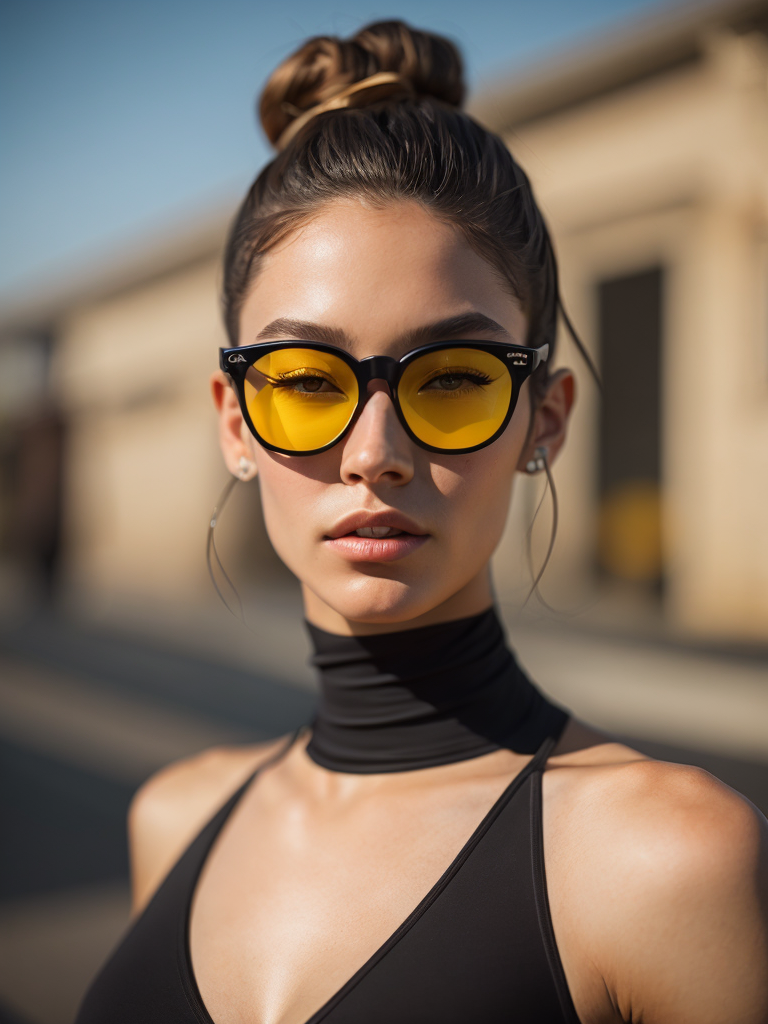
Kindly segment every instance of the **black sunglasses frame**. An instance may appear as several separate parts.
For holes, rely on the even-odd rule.
[[[339,347],[313,341],[288,341],[266,342],[219,350],[220,368],[229,378],[236,392],[243,417],[251,433],[264,448],[288,456],[308,456],[325,452],[340,442],[352,427],[358,411],[366,400],[368,382],[383,379],[389,386],[390,396],[399,421],[409,438],[422,449],[441,454],[467,454],[489,446],[504,432],[514,411],[523,383],[549,356],[549,343],[535,348],[500,342],[457,340],[432,343],[410,351],[398,360],[387,356],[371,356],[358,360]],[[248,369],[261,357],[274,351],[291,348],[310,349],[331,354],[342,360],[350,367],[358,382],[358,401],[346,427],[327,445],[307,451],[286,450],[270,443],[261,437],[254,426],[247,408],[244,386]],[[485,441],[475,446],[457,449],[432,446],[418,438],[407,423],[399,402],[398,387],[401,377],[409,364],[426,353],[453,348],[472,348],[496,356],[513,379],[508,411],[496,432]]]

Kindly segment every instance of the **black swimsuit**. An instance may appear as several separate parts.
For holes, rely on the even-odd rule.
[[[541,771],[568,716],[546,700],[523,675],[505,645],[497,619],[491,612],[458,622],[374,638],[335,637],[312,629],[324,693],[307,753],[320,763],[343,771],[397,771],[395,748],[412,768],[462,760],[511,743],[498,742],[503,735],[517,739],[514,749],[525,751],[535,740],[536,754],[493,805],[444,874],[388,940],[305,1024],[578,1024],[555,943],[547,900],[542,841]],[[85,999],[75,1024],[212,1024],[192,974],[188,935],[190,908],[198,878],[215,839],[257,772],[231,797],[187,849],[99,975]],[[483,692],[482,703],[493,710],[479,731],[478,688]],[[382,731],[400,735],[397,745],[383,743]],[[425,668],[411,676],[403,670],[404,647],[407,665]],[[460,756],[450,756],[451,745],[461,750]],[[437,659],[443,671],[431,671]],[[413,657],[414,644],[424,656]],[[469,671],[467,685],[458,678]],[[473,732],[477,749],[467,739]]]

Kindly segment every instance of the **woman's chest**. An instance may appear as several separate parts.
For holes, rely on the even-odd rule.
[[[335,815],[312,816],[296,806],[267,807],[255,799],[241,809],[210,855],[197,886],[190,919],[190,956],[202,999],[216,1024],[304,1024],[385,947],[398,930],[435,890],[498,795],[497,787],[467,787],[460,795],[436,794],[429,804],[409,797],[379,799]]]
[[[476,1020],[488,1024],[577,1024],[557,951],[547,904],[541,825],[540,774],[524,772],[499,794],[503,779],[479,802],[450,799],[443,808],[435,799],[414,817],[406,798],[388,807],[379,800],[369,817],[330,821],[328,829],[312,829],[286,805],[277,817],[256,814],[253,800],[233,815],[237,793],[188,848],[98,978],[82,1008],[77,1024],[286,1024],[461,1024]]]

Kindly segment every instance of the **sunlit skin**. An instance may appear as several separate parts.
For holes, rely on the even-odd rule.
[[[399,622],[409,627],[475,614],[492,604],[488,561],[504,530],[515,472],[529,459],[536,445],[546,445],[553,460],[562,442],[573,395],[573,376],[557,373],[531,424],[531,405],[527,382],[505,434],[487,448],[465,455],[430,453],[410,440],[397,419],[385,383],[374,382],[367,402],[348,436],[330,451],[309,457],[282,456],[261,448],[246,428],[233,392],[220,374],[214,381],[215,398],[221,413],[221,438],[228,467],[235,473],[243,455],[256,464],[266,523],[275,550],[302,583],[307,615],[314,623],[334,632],[390,630]],[[299,339],[325,341],[331,328],[358,360],[374,354],[399,358],[415,345],[408,340],[417,331],[450,318],[477,314],[499,325],[497,329],[472,329],[435,337],[434,341],[460,338],[527,343],[527,320],[511,290],[466,243],[459,232],[411,203],[372,209],[358,202],[335,204],[268,254],[242,310],[240,343],[295,337],[269,325],[284,319],[302,323]],[[340,519],[357,511],[404,513],[429,539],[406,557],[391,563],[378,560],[352,563],[332,550],[326,539]]]
[[[746,801],[702,771],[652,760],[572,719],[543,775],[543,818],[546,879],[555,935],[570,991],[582,1024],[768,1024],[768,964],[766,822]],[[202,998],[215,1024],[305,1024],[386,941],[443,874],[487,811],[530,758],[511,749],[423,771],[359,775],[328,771],[309,759],[302,739],[247,790],[212,850],[194,895],[189,936],[192,964]],[[212,380],[224,459],[235,475],[243,458],[258,472],[269,535],[277,551],[301,582],[308,618],[337,633],[388,631],[472,615],[493,603],[488,561],[503,529],[516,476],[539,445],[553,462],[563,442],[574,391],[572,376],[561,370],[534,408],[526,385],[505,434],[487,448],[467,455],[433,455],[412,442],[399,424],[385,386],[377,381],[352,430],[334,449],[304,458],[270,454],[247,431],[233,390],[222,373]],[[456,316],[474,316],[473,338],[526,341],[526,317],[505,281],[464,242],[460,233],[415,204],[399,203],[377,209],[353,200],[328,206],[269,253],[243,304],[240,343],[254,343],[269,327],[270,337],[289,338],[291,320],[301,337],[346,345],[355,356],[402,355],[422,329]],[[244,779],[279,748],[281,742],[211,751],[171,766],[144,785],[131,805],[130,826],[134,909],[140,911],[192,838]],[[381,543],[362,540],[328,541],[352,514],[406,516],[411,528],[427,538],[388,562]]]

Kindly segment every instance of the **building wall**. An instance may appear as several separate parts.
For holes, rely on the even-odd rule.
[[[66,563],[65,576],[70,595],[92,607],[133,599],[158,604],[165,600],[194,600],[208,584],[203,553],[207,522],[218,493],[227,477],[217,448],[215,416],[208,390],[208,378],[217,365],[217,347],[224,342],[217,302],[218,261],[211,257],[195,266],[73,312],[63,328],[52,373],[69,422],[65,508]]]
[[[563,293],[572,317],[598,359],[596,284],[606,278],[662,265],[667,271],[664,313],[662,472],[666,580],[665,619],[678,634],[768,639],[768,316],[768,60],[764,37],[711,36],[705,60],[523,125],[508,133],[509,145],[530,175],[553,231],[561,263]],[[196,264],[70,312],[59,334],[52,374],[69,423],[65,504],[65,577],[69,594],[102,611],[130,599],[160,608],[163,601],[196,603],[211,593],[203,556],[207,518],[225,479],[207,384],[223,335],[218,308],[219,260],[212,252]],[[563,337],[560,360],[577,372],[579,396],[568,446],[555,469],[562,510],[556,555],[545,579],[545,593],[558,607],[584,608],[594,597],[597,500],[598,393],[572,345]],[[518,479],[508,527],[494,562],[500,600],[519,605],[530,582],[525,538],[541,489],[541,479]],[[226,530],[234,558],[251,536],[249,559],[271,564],[252,489],[251,498],[234,502]],[[545,502],[533,535],[534,565],[544,556],[551,513]]]
[[[768,413],[768,334],[765,313],[765,244],[768,204],[768,52],[764,37],[719,35],[709,39],[706,58],[701,62],[521,127],[507,135],[511,149],[528,171],[553,230],[560,257],[564,299],[593,352],[597,350],[596,285],[599,280],[661,264],[667,270],[664,334],[662,457],[667,619],[676,631],[707,636],[768,639]],[[556,470],[564,512],[556,559],[549,582],[556,592],[579,581],[588,591],[596,520],[597,393],[573,349],[565,344],[561,358],[578,371],[581,395],[568,450]]]

